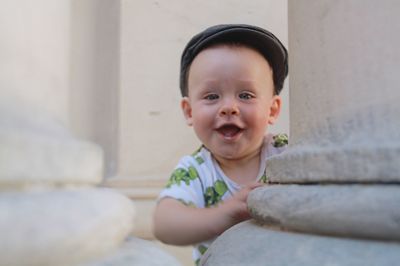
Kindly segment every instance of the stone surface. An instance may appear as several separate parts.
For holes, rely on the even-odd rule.
[[[115,251],[107,256],[95,260],[81,265],[79,266],[108,266],[112,265],[125,266],[137,265],[154,266],[177,266],[181,265],[175,258],[161,249],[154,243],[150,241],[144,240],[139,238],[131,237],[128,241]]]
[[[52,265],[69,265],[99,256],[117,247],[132,230],[134,212],[131,200],[109,189],[96,189],[83,188],[79,189],[63,189],[48,191],[4,192],[0,193],[0,233],[1,237],[0,246],[0,265],[33,265],[37,266]]]
[[[40,124],[31,125],[24,120],[22,122],[14,117],[4,117],[3,114],[0,118],[0,148],[0,187],[19,187],[34,184],[52,184],[56,185],[75,184],[97,184],[101,182],[103,166],[103,154],[100,147],[92,143],[76,140],[66,132],[60,129],[55,132],[48,121],[43,123],[44,128],[38,128]],[[12,123],[7,123],[12,119]],[[50,128],[47,132],[46,128]]]
[[[248,205],[253,217],[262,223],[279,226],[285,229],[313,233],[354,237],[394,240],[400,241],[400,186],[391,185],[294,185],[273,185],[254,189],[248,197]]]
[[[255,266],[259,265],[280,266],[294,265],[299,266],[331,266],[335,265],[346,266],[365,266],[398,265],[400,258],[400,243],[372,241],[364,241],[341,238],[316,236],[272,230],[258,225],[251,221],[247,221],[232,227],[215,240],[203,257],[200,265],[220,266],[231,265],[250,265]]]
[[[400,76],[396,71],[399,67],[400,55],[398,48],[400,44],[400,36],[392,34],[400,31],[400,18],[398,14],[400,1],[383,1],[378,4],[373,0],[345,2],[335,1],[317,1],[310,4],[308,0],[288,1],[290,48],[289,46],[290,78],[290,134],[290,148],[284,153],[270,160],[267,174],[273,182],[286,183],[329,182],[341,183],[352,182],[400,182],[400,108],[399,104],[400,94],[398,87]]]
[[[386,143],[380,140],[371,141],[372,137],[368,143],[343,143],[339,145],[334,145],[324,146],[323,144],[313,143],[306,145],[291,146],[288,150],[279,155],[269,158],[267,162],[268,166],[266,173],[272,183],[313,183],[317,182],[326,183],[349,183],[353,182],[362,183],[400,183],[400,178],[398,166],[400,165],[400,144]],[[334,127],[341,127],[337,123]]]

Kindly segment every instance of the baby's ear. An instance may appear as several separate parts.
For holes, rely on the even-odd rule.
[[[182,110],[188,126],[192,126],[192,110],[189,99],[188,97],[183,97],[181,101],[181,108]]]
[[[271,100],[269,117],[268,118],[268,123],[269,125],[273,125],[276,121],[280,113],[281,107],[281,97],[278,95],[274,95],[272,99]]]

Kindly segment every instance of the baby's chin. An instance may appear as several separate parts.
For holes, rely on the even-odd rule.
[[[227,151],[225,148],[224,150],[218,149],[209,149],[209,150],[215,159],[217,159],[217,161],[222,160],[233,160],[237,159],[236,152],[231,151]]]
[[[216,151],[211,150],[211,152],[218,162],[219,161],[236,161],[245,160],[249,157],[256,155],[258,155],[257,151],[251,152],[246,151],[248,152],[242,151],[241,149],[235,148],[237,149],[230,149],[214,150]]]

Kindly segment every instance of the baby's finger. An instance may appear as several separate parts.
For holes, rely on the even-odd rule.
[[[246,187],[251,190],[255,188],[260,187],[265,185],[264,183],[256,182],[251,184],[250,184],[247,186]]]
[[[243,199],[241,200],[246,200],[248,195],[250,192],[251,191],[256,188],[259,187],[263,186],[263,184],[261,183],[254,183],[247,185],[240,190],[237,194],[238,198]]]

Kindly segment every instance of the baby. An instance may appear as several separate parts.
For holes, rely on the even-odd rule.
[[[154,216],[154,234],[163,243],[178,245],[196,244],[193,254],[194,259],[197,264],[201,256],[216,237],[235,224],[250,218],[246,202],[249,191],[267,182],[265,174],[266,158],[282,152],[287,143],[286,135],[273,136],[266,133],[267,127],[275,123],[281,110],[281,99],[279,95],[288,72],[287,51],[280,41],[271,33],[261,28],[249,25],[237,24],[228,24],[210,27],[192,38],[184,49],[181,60],[180,87],[182,96],[181,107],[188,125],[192,127],[203,145],[191,155],[183,157],[175,168],[165,189],[161,192]]]

